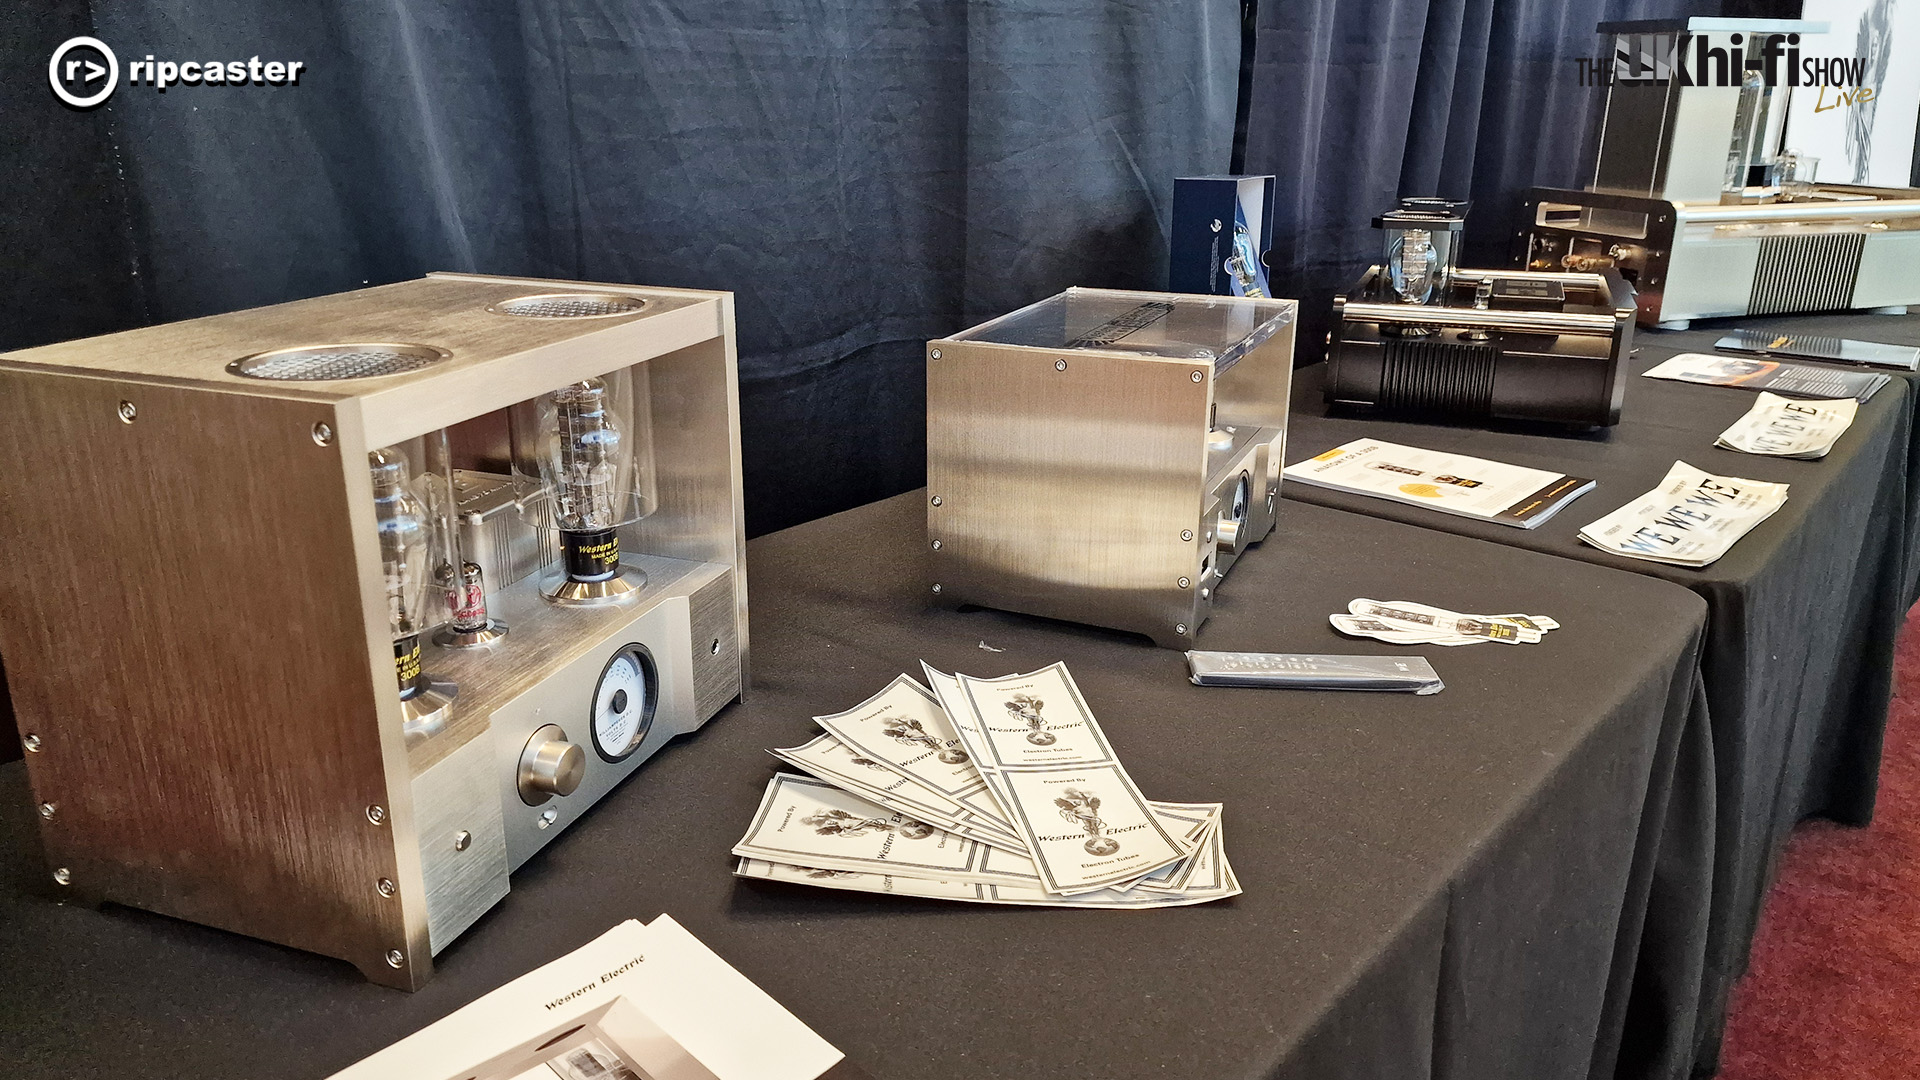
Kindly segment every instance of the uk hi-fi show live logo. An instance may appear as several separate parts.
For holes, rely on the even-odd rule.
[[[59,100],[76,109],[91,109],[106,102],[124,82],[128,87],[143,86],[162,93],[173,87],[240,86],[297,86],[307,66],[303,61],[262,60],[259,56],[229,60],[186,60],[157,59],[152,53],[124,64],[124,81],[120,59],[104,41],[90,36],[77,36],[62,43],[51,55],[47,75],[52,92]]]
[[[1740,87],[1750,79],[1749,72],[1765,86],[1859,88],[1867,79],[1868,59],[1849,56],[1817,55],[1810,47],[1803,56],[1801,34],[1681,33],[1615,34],[1612,55],[1597,59],[1577,59],[1581,86],[1621,83],[1666,83],[1675,81],[1684,86]]]

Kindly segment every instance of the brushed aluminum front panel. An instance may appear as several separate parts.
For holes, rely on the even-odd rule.
[[[494,764],[493,745],[487,737],[471,739],[415,777],[412,784],[417,816],[417,835],[428,906],[428,931],[431,950],[436,956],[509,891],[503,817],[493,778]]]
[[[539,595],[536,578],[500,591],[490,600],[494,613],[513,629],[497,646],[471,650],[429,649],[422,665],[435,675],[461,685],[460,709],[487,717],[493,765],[486,789],[503,814],[508,868],[516,870],[673,737],[697,729],[706,719],[696,706],[690,597],[730,575],[725,566],[643,556],[627,559],[647,574],[647,588],[633,604],[583,608],[556,605]],[[590,733],[592,696],[608,660],[628,644],[645,645],[658,677],[654,718],[645,740],[623,760],[608,763],[594,751]],[[559,726],[571,742],[587,751],[586,775],[577,791],[531,806],[523,801],[516,786],[521,755],[533,733],[548,723]]]
[[[1852,305],[1858,308],[1894,307],[1920,304],[1920,229],[1903,231],[1889,230],[1868,235],[1862,248],[1857,279],[1852,294]]]
[[[1721,235],[1714,226],[1687,224],[1676,231],[1658,317],[1664,321],[1745,314],[1759,260],[1761,243],[1758,237]]]
[[[1044,350],[948,341],[937,343],[943,358],[928,360],[929,534],[938,598],[1133,630],[1172,645],[1196,624],[1197,582],[1208,546],[1203,538],[1212,364],[1077,351],[1058,357]]]

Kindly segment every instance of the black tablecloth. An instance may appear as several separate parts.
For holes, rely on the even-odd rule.
[[[1778,330],[1800,335],[1817,335],[1920,347],[1920,314],[1890,316],[1859,313],[1791,317],[1763,316],[1697,321],[1686,331],[1651,331],[1641,340],[1664,349],[1715,354],[1714,343],[1735,329]],[[1909,607],[1920,598],[1920,506],[1920,438],[1911,439],[1907,468],[1908,499],[1907,565],[1905,602]],[[1907,382],[1914,390],[1908,400],[1920,410],[1920,374],[1840,365],[1849,370],[1885,371]],[[1920,433],[1920,421],[1914,427]]]
[[[1392,421],[1329,410],[1323,401],[1324,364],[1297,371],[1287,457],[1291,464],[1356,438],[1367,437],[1595,478],[1599,485],[1533,531],[1292,483],[1282,483],[1287,499],[1340,508],[1669,580],[1697,591],[1711,606],[1702,668],[1712,730],[1711,769],[1698,769],[1686,799],[1717,803],[1712,915],[1696,1016],[1689,1018],[1668,985],[1640,1001],[1636,1033],[1651,1036],[1655,1024],[1672,1025],[1657,1041],[1668,1047],[1694,1040],[1701,1069],[1715,1069],[1729,988],[1743,967],[1776,854],[1796,822],[1812,815],[1860,825],[1871,819],[1891,680],[1893,647],[1910,594],[1908,465],[1914,388],[1897,378],[1872,397],[1827,459],[1799,462],[1713,448],[1714,437],[1752,406],[1749,391],[1640,378],[1637,373],[1698,343],[1672,334],[1642,334],[1619,426],[1574,436],[1529,425],[1457,426]],[[1577,529],[1655,487],[1676,459],[1716,473],[1792,484],[1788,503],[1708,568],[1688,569],[1620,557],[1579,543]],[[1622,1075],[1674,1076],[1675,1063],[1628,1047]]]
[[[1668,583],[1314,507],[1289,506],[1278,532],[1234,567],[1202,639],[1206,647],[1358,652],[1325,619],[1357,594],[1412,596],[1468,609],[1549,611],[1565,624],[1539,645],[1425,649],[1448,683],[1439,696],[1203,689],[1187,684],[1183,656],[1121,635],[992,611],[927,611],[923,496],[916,493],[760,539],[751,544],[753,696],[665,752],[514,876],[512,895],[437,959],[434,981],[412,996],[367,985],[347,965],[128,909],[83,910],[47,902],[20,765],[0,767],[0,982],[6,986],[0,1076],[322,1077],[629,918],[668,912],[880,1080],[978,1077],[1582,1078],[1617,1034],[1656,862],[1664,853],[1676,762],[1692,725],[1703,603]],[[732,879],[727,850],[745,826],[774,765],[762,750],[808,738],[811,714],[847,708],[923,658],[942,668],[994,675],[1065,659],[1132,774],[1150,798],[1224,801],[1226,845],[1246,894],[1227,902],[1151,913],[974,907]]]

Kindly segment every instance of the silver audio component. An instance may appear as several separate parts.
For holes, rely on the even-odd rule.
[[[928,534],[932,596],[943,605],[974,604],[1134,631],[1167,646],[1186,647],[1210,613],[1214,588],[1248,548],[1272,532],[1284,445],[1296,303],[1284,300],[1074,289],[928,346]]]
[[[1852,309],[1899,313],[1920,302],[1920,189],[1812,182],[1809,159],[1788,150],[1787,104],[1795,90],[1785,81],[1770,86],[1756,73],[1769,69],[1766,42],[1827,33],[1828,23],[1792,20],[1693,18],[1599,24],[1612,56],[1641,58],[1634,69],[1613,71],[1598,139],[1594,180],[1585,191],[1534,188],[1526,204],[1527,222],[1512,253],[1512,265],[1536,271],[1619,271],[1637,292],[1639,322],[1679,330],[1697,318]],[[1732,79],[1710,78],[1709,52],[1734,74]],[[1689,51],[1684,58],[1672,53],[1683,42]]]
[[[26,767],[35,801],[60,807],[38,824],[64,898],[112,901],[350,961],[371,981],[414,990],[432,975],[435,958],[510,890],[510,874],[679,735],[694,731],[744,691],[747,621],[733,312],[730,294],[454,274],[0,355],[0,459],[56,465],[62,483],[0,475],[0,548],[37,554],[0,563],[0,639],[22,726],[36,735]],[[616,473],[604,491],[630,496],[617,520],[598,518],[587,554],[634,568],[618,604],[559,606],[540,595],[541,570],[558,560],[552,523],[527,510],[547,478],[488,476],[515,411],[581,384],[603,384],[631,442],[613,447],[606,426],[575,429],[574,465]],[[167,498],[153,498],[153,475],[166,477]]]

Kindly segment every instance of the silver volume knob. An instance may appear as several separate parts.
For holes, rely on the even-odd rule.
[[[553,795],[566,796],[577,790],[584,777],[587,764],[585,753],[580,747],[567,741],[566,733],[558,726],[549,724],[541,727],[531,736],[520,758],[517,783],[519,793],[526,804],[536,806],[548,801]]]

